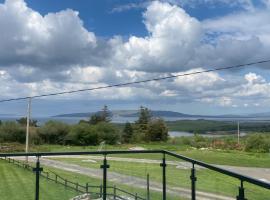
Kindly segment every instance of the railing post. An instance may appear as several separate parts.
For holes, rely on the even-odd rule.
[[[102,196],[102,188],[103,188],[101,184],[100,186],[100,199]]]
[[[58,176],[59,175],[55,174],[55,182],[57,183]]]
[[[241,179],[241,184],[239,188],[239,195],[237,196],[237,200],[247,200],[245,197],[244,189],[243,185],[243,181]]]
[[[135,200],[139,199],[137,197],[137,193],[135,193]]]
[[[40,165],[39,156],[37,156],[36,166],[37,167],[32,170],[36,173],[36,185],[35,196],[35,200],[39,200],[39,184],[40,172],[44,169],[40,167]]]
[[[78,193],[78,181],[76,184],[76,190]]]
[[[89,183],[86,183],[86,193],[89,193]]]
[[[106,200],[107,193],[106,188],[107,190],[107,168],[111,167],[107,164],[106,154],[104,154],[104,156],[103,165],[99,166],[103,169],[103,195],[102,193],[103,198],[101,199]]]
[[[147,200],[150,200],[150,181],[149,174],[147,174]]]
[[[114,184],[113,191],[113,199],[115,200],[116,198],[116,186]]]
[[[162,163],[160,165],[162,168],[162,178],[163,184],[162,182],[163,186],[163,200],[166,200],[166,165],[165,152],[163,155]]]
[[[191,196],[192,198],[190,199],[195,200],[196,200],[196,181],[197,181],[195,168],[194,163],[192,163],[191,176],[190,175],[191,183]]]

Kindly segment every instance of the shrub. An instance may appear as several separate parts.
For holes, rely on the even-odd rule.
[[[81,124],[74,125],[71,129],[69,133],[66,137],[65,139],[67,143],[71,144],[80,145],[97,145],[99,141],[98,134],[97,130],[95,126],[92,126],[86,123],[79,123]]]
[[[38,129],[38,135],[45,143],[54,144],[64,144],[66,135],[68,134],[70,129],[69,125],[66,124],[61,122],[55,121],[47,121],[43,126]]]
[[[91,125],[86,123],[81,123],[76,125],[72,127],[70,132],[69,133],[66,137],[66,142],[70,144],[81,145],[96,145],[103,141],[104,141],[108,144],[115,144],[119,141],[120,137],[118,129],[113,125],[109,123],[103,122],[99,123],[95,125]]]
[[[196,133],[193,137],[192,146],[196,147],[197,148],[204,148],[209,146],[208,139],[205,137],[201,136],[197,134]]]
[[[262,134],[256,133],[258,134],[253,134],[247,137],[246,143],[245,150],[251,152],[269,152],[270,150],[270,136],[267,136],[266,134]]]
[[[3,122],[1,126],[0,127],[0,137],[2,142],[18,142],[22,143],[25,142],[25,136],[26,138],[25,132],[25,128],[20,126],[20,125],[15,122],[11,122],[11,121],[9,122]]]
[[[148,128],[146,135],[146,139],[152,141],[167,141],[168,137],[168,129],[164,121],[165,120],[159,119],[155,119],[150,122]]]
[[[105,141],[108,144],[115,144],[119,141],[120,137],[119,130],[112,124],[104,122],[102,122],[96,125],[96,126],[99,136],[100,143],[101,141]]]

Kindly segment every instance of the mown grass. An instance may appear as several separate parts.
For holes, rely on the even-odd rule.
[[[200,149],[191,148],[187,146],[178,144],[168,143],[152,143],[132,144],[112,145],[108,145],[102,150],[128,150],[133,147],[142,147],[149,150],[159,149],[171,151],[191,158],[212,164],[227,165],[236,166],[255,167],[259,167],[270,168],[270,153],[255,153],[233,150]],[[42,145],[40,146],[36,146],[31,150],[36,151],[63,152],[72,151],[97,151],[99,146],[74,146],[52,145]],[[142,158],[159,159],[162,157],[159,155],[149,155],[145,154],[143,155],[139,155]],[[123,157],[139,157],[137,155],[131,154],[127,154]]]
[[[197,178],[197,186],[198,190],[227,196],[236,197],[238,190],[239,184],[240,184],[238,180],[222,174],[205,169],[198,169],[196,174]],[[110,167],[109,172],[116,172],[127,175],[135,177],[146,178],[149,173],[151,181],[162,183],[162,178],[161,167],[157,164],[150,164],[130,162],[109,161]],[[181,187],[189,189],[191,184],[189,176],[190,176],[190,168],[181,165],[177,166],[172,165],[168,165],[167,170],[167,184],[172,187]],[[91,161],[91,157],[88,157],[89,161],[87,161],[87,156],[86,159],[78,158],[57,158],[57,159],[68,163],[77,164],[81,166],[92,168],[100,168],[100,161],[94,163]],[[266,200],[269,196],[270,192],[266,190],[250,184],[248,184],[247,187],[249,191],[256,191],[257,193],[249,193],[250,199]]]
[[[35,174],[27,170],[17,166],[4,160],[0,160],[0,199],[3,200],[22,200],[20,199],[29,200],[34,199],[35,191]],[[46,179],[46,178],[41,177],[40,182],[40,200],[68,200],[73,197],[80,194],[74,190],[67,188],[60,184]],[[92,186],[98,186],[102,184],[102,179],[94,178],[83,175],[78,173],[61,170],[51,167],[43,166],[45,171],[53,172],[70,181],[84,185],[87,183]],[[125,190],[134,194],[136,193],[140,196],[146,198],[146,189],[137,188],[130,185],[119,184],[109,181],[107,186],[112,186],[116,185],[117,187]],[[150,191],[150,195],[151,199],[160,200],[162,199],[162,192]],[[167,199],[172,200],[184,200],[184,198],[177,196],[168,195]],[[99,192],[99,188],[89,188],[93,192]],[[113,189],[108,189],[108,193],[113,193]]]
[[[14,165],[5,161],[0,160],[0,200],[30,200],[35,198],[35,175],[29,171]],[[74,190],[66,189],[62,186],[42,179],[40,181],[40,200],[68,200],[78,194]]]

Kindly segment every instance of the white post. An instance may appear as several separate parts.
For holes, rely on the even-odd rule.
[[[240,133],[239,120],[238,123],[238,146],[240,143]]]
[[[27,114],[27,118],[26,133],[26,143],[25,152],[28,153],[29,147],[29,128],[31,113],[31,96],[28,100],[28,105]],[[26,156],[26,162],[28,162],[28,156]]]

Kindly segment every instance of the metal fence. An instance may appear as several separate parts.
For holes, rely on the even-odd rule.
[[[225,175],[239,180],[238,194],[235,198],[238,200],[247,200],[245,193],[245,183],[249,183],[265,189],[270,190],[270,184],[266,182],[233,172],[219,167],[186,157],[169,151],[161,150],[135,150],[131,151],[110,151],[88,152],[59,152],[37,153],[8,153],[0,154],[0,158],[4,158],[15,164],[20,165],[28,169],[32,168],[28,165],[20,162],[10,158],[10,157],[33,156],[37,158],[35,165],[33,168],[36,177],[35,192],[35,200],[39,200],[39,187],[40,177],[42,176],[50,180],[63,185],[67,187],[71,187],[78,191],[83,190],[81,192],[90,193],[90,188],[96,187],[100,191],[95,193],[104,200],[106,200],[108,196],[113,196],[114,198],[123,199],[122,197],[118,195],[118,191],[124,193],[130,196],[134,199],[142,200],[149,199],[149,195],[145,198],[139,196],[126,191],[115,186],[113,187],[107,185],[108,178],[107,176],[108,170],[110,166],[107,159],[107,155],[128,154],[158,154],[162,156],[162,159],[160,163],[160,167],[162,168],[162,199],[166,200],[167,196],[166,168],[167,166],[166,160],[166,156],[171,156],[177,159],[185,161],[191,163],[190,180],[191,199],[196,200],[196,184],[197,180],[196,173],[196,166],[203,167],[208,169]],[[103,155],[103,164],[99,167],[103,170],[102,185],[100,186],[92,186],[87,183],[86,185],[81,185],[78,183],[72,182],[54,173],[54,178],[52,178],[48,172],[44,172],[40,165],[40,158],[44,156],[48,157],[53,156],[62,156],[65,155],[72,155],[76,156],[83,155]]]

